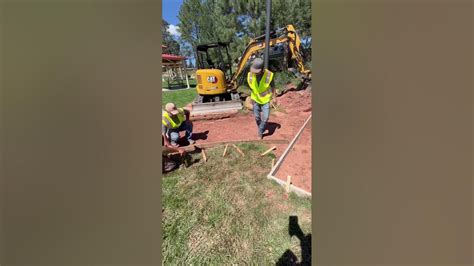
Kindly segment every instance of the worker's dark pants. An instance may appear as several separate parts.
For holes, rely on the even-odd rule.
[[[191,122],[192,121],[187,120],[183,122],[179,128],[175,129],[168,129],[167,131],[167,135],[171,142],[171,144],[175,144],[178,142],[180,135],[179,137],[179,132],[181,131],[185,131],[185,136],[188,141],[192,139],[192,134],[193,126]]]
[[[262,136],[265,129],[267,121],[268,122],[270,111],[270,102],[262,105],[255,102],[254,101],[253,108],[253,109],[256,121],[258,128],[258,133],[261,137]]]

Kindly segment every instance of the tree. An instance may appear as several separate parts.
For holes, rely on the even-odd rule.
[[[192,61],[190,61],[193,57],[194,59],[194,52],[192,46],[188,43],[180,38],[179,42],[180,46],[180,55],[184,56],[188,59],[185,61],[190,62]]]
[[[168,30],[170,24],[166,21],[163,18],[162,23],[162,29],[161,27],[163,40],[163,45],[167,46],[167,49],[168,53],[175,54],[180,54],[180,43],[179,45],[178,41],[174,40],[172,35],[170,34]]]
[[[230,53],[232,58],[236,58],[237,54],[242,52],[242,41],[237,39],[237,35],[241,28],[238,19],[238,15],[234,5],[235,0],[185,0],[181,6],[178,17],[180,21],[179,28],[180,33],[183,40],[189,43],[194,51],[199,44],[211,43],[221,41],[230,43]]]
[[[243,25],[239,22],[239,18],[235,0],[219,0],[214,4],[214,8],[213,13],[215,18],[213,22],[214,22],[214,30],[215,38],[219,41],[229,42],[230,43],[229,47],[231,58],[236,58],[241,55],[245,44],[237,35],[243,31]]]
[[[202,4],[200,0],[185,0],[182,4],[178,15],[179,23],[179,30],[181,34],[181,38],[191,44],[193,49],[202,41],[201,32],[203,29],[203,16],[202,12],[205,12]]]
[[[251,38],[261,35],[265,33],[266,17],[266,6],[265,1],[259,0],[236,0],[237,11],[242,22],[244,35]]]
[[[311,35],[311,0],[272,0],[272,22],[274,23],[274,27],[279,28],[283,27],[289,24],[293,24],[298,31],[299,35],[303,38]]]
[[[265,34],[266,19],[266,6],[264,0],[184,0],[180,8],[178,17],[180,21],[179,28],[182,40],[190,44],[190,48],[194,53],[198,44],[208,43],[220,41],[230,42],[230,53],[232,60],[241,56],[250,39]],[[301,38],[308,39],[311,35],[311,0],[272,0],[271,29],[281,28],[289,24],[294,24]]]

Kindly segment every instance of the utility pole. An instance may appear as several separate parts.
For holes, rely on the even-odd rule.
[[[270,24],[271,4],[271,0],[266,0],[266,22],[265,41],[264,60],[264,68],[267,69],[268,69],[269,57],[269,43],[270,35],[269,37],[270,31]]]

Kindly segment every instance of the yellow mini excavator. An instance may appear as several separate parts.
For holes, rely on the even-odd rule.
[[[193,113],[200,113],[215,112],[241,108],[241,96],[237,89],[245,80],[245,74],[249,67],[250,61],[256,57],[260,57],[265,47],[265,34],[251,40],[240,58],[235,61],[237,64],[234,71],[232,71],[232,63],[228,48],[230,43],[220,42],[198,45],[196,49],[196,57],[197,69],[196,73],[197,81],[197,91],[198,95],[193,105]],[[301,41],[292,24],[285,27],[271,32],[269,42],[271,50],[280,47],[284,47],[283,60],[288,65],[294,66],[293,73],[299,77],[303,83],[308,84],[311,79],[311,71],[305,68],[301,46]]]

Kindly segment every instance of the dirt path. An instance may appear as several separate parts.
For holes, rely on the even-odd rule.
[[[299,92],[289,92],[278,98],[278,102],[283,107],[283,112],[272,112],[267,126],[267,130],[264,135],[264,139],[285,139],[291,141],[309,116],[311,112],[311,93],[307,91],[301,91]],[[194,121],[194,138],[197,143],[203,143],[230,140],[257,140],[258,138],[256,123],[252,113],[244,113],[233,117],[217,120]],[[307,191],[311,192],[311,125],[308,125],[302,134],[301,139],[295,145],[294,150],[290,152],[284,163],[281,170],[277,173],[277,177],[286,181],[286,175],[290,174],[293,178],[293,184]],[[287,147],[287,144],[278,144],[275,153],[278,159]],[[292,167],[296,161],[298,164],[298,170],[294,171]]]

